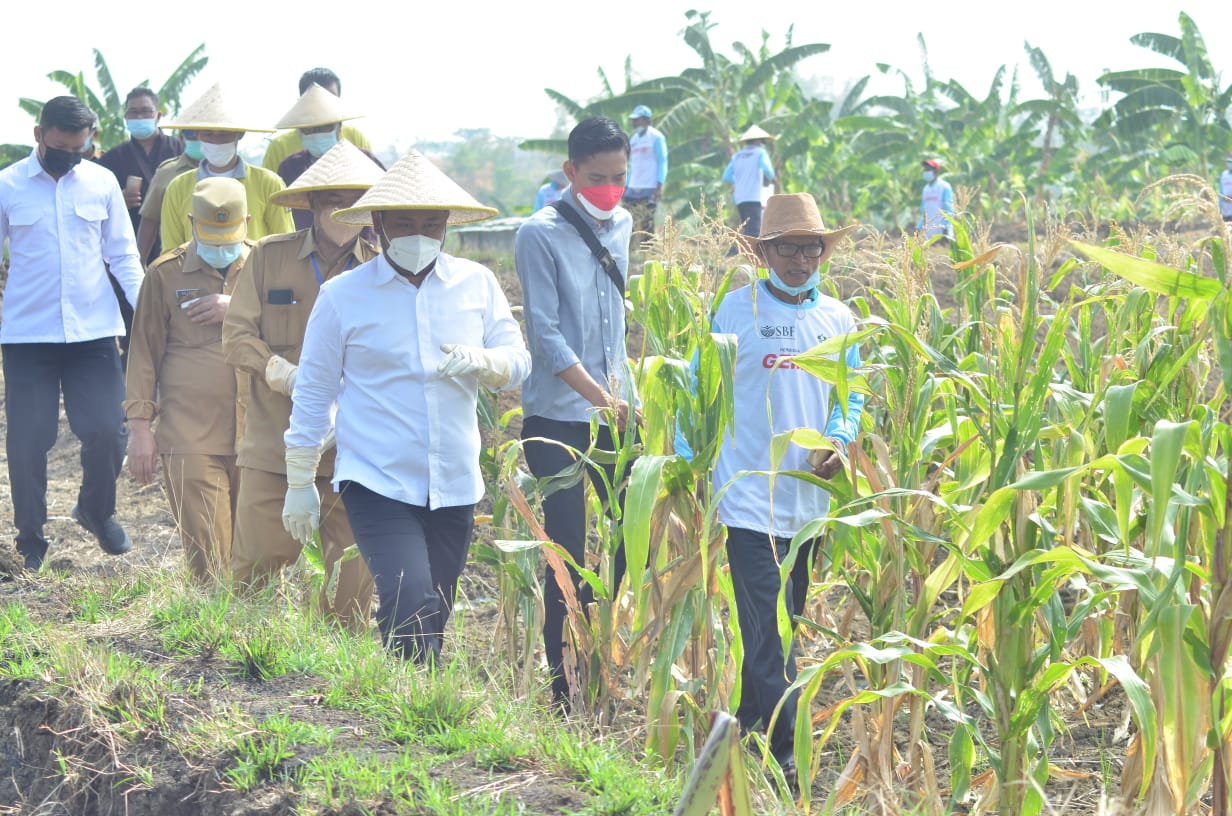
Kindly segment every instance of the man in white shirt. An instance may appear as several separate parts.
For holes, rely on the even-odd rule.
[[[663,133],[651,125],[652,110],[644,105],[637,105],[629,115],[633,131],[629,138],[630,151],[628,165],[627,185],[622,202],[633,217],[633,230],[640,243],[650,239],[655,234],[655,211],[658,203],[661,199],[668,168],[668,148]]]
[[[480,435],[476,416],[477,388],[504,389],[517,387],[529,373],[530,357],[497,279],[485,266],[440,253],[447,225],[484,220],[497,212],[478,203],[419,152],[411,150],[353,206],[333,214],[342,223],[375,226],[383,253],[323,284],[308,322],[293,389],[290,425],[285,434],[287,489],[283,518],[287,530],[301,542],[311,538],[319,523],[321,500],[315,484],[317,465],[336,409],[336,459],[332,483],[341,496],[358,547],[374,579],[378,595],[377,621],[388,648],[396,654],[425,663],[435,662],[469,548],[475,506],[485,490],[479,469]]]
[[[36,146],[30,156],[0,171],[0,245],[8,239],[10,260],[0,332],[7,421],[6,447],[18,550],[30,570],[40,567],[49,547],[42,530],[46,522],[47,455],[57,437],[61,391],[70,426],[82,444],[82,484],[71,516],[96,537],[100,547],[109,554],[122,554],[131,548],[130,538],[114,518],[117,478],[121,471],[124,447],[123,380],[115,338],[124,334],[123,320],[107,274],[108,267],[121,285],[129,304],[135,306],[143,275],[130,217],[115,177],[102,166],[80,160],[89,153],[98,118],[76,97],[62,96],[46,102],[34,131]]]

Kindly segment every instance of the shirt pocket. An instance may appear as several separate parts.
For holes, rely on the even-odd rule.
[[[261,317],[261,327],[262,337],[273,350],[280,351],[298,347],[302,341],[305,324],[303,307],[292,289],[268,289],[265,294]]]
[[[10,230],[16,233],[32,228],[42,220],[44,214],[39,208],[28,205],[18,205],[9,211],[7,219]]]
[[[74,212],[77,223],[76,237],[78,242],[90,247],[97,247],[101,239],[102,227],[108,216],[107,208],[100,203],[91,201],[84,201],[74,203]]]

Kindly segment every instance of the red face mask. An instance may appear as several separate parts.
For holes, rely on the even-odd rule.
[[[597,209],[608,214],[616,208],[624,194],[624,187],[620,185],[596,185],[591,187],[579,188],[578,194]]]

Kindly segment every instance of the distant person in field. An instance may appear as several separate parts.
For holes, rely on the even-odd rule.
[[[953,224],[945,217],[954,213],[954,199],[952,187],[948,182],[941,178],[942,168],[941,161],[933,157],[922,161],[924,186],[922,192],[921,215],[916,228],[924,231],[926,239],[941,236],[948,240],[953,240],[954,236]]]
[[[277,172],[282,162],[288,157],[307,148],[298,129],[291,129],[274,136],[268,144],[262,162],[264,168]],[[327,68],[317,67],[304,72],[298,81],[298,93],[302,97],[314,83],[337,97],[341,97],[341,81],[336,73]],[[365,135],[357,128],[343,121],[340,131],[339,137],[364,150],[371,151],[371,144]]]
[[[515,389],[528,374],[530,361],[516,320],[493,273],[482,265],[441,253],[447,225],[483,220],[497,213],[473,199],[417,150],[402,158],[352,207],[333,213],[334,220],[355,230],[371,223],[379,237],[383,253],[324,284],[309,317],[293,391],[290,425],[285,434],[287,487],[282,519],[289,534],[307,542],[319,524],[322,499],[317,483],[319,458],[331,426],[336,427],[337,454],[332,487],[341,496],[359,550],[377,585],[377,621],[385,643],[395,654],[429,665],[437,661],[472,537],[475,506],[485,491],[479,464],[481,440],[476,413],[479,388]]]
[[[644,105],[637,105],[630,114],[632,133],[629,137],[630,148],[627,181],[623,202],[633,217],[633,230],[643,242],[655,234],[655,212],[658,204],[661,200],[668,170],[668,149],[664,134],[651,125],[652,110]]]
[[[534,213],[518,230],[515,241],[515,262],[522,289],[524,322],[532,359],[531,373],[522,390],[524,455],[531,473],[539,479],[555,476],[577,461],[570,449],[583,452],[594,446],[603,451],[618,450],[622,435],[635,432],[640,416],[625,344],[624,288],[627,280],[632,218],[620,204],[629,164],[629,139],[616,122],[603,116],[579,122],[568,137],[568,158],[563,168],[570,183],[559,201]],[[586,563],[587,536],[584,485],[580,482],[544,497],[545,532],[580,564]],[[567,712],[571,705],[570,685],[564,669],[566,602],[550,565],[544,579],[544,640],[554,705]],[[590,586],[571,570],[571,577],[583,608],[594,599]],[[610,514],[617,497],[608,495],[599,473],[590,472],[591,481]],[[617,578],[624,570],[623,546],[616,559]],[[598,436],[591,438],[591,417],[598,415]],[[608,484],[614,479],[615,465],[605,465]]]
[[[823,433],[833,448],[811,451],[792,445],[778,466],[783,471],[805,471],[827,480],[841,471],[843,451],[858,435],[864,397],[851,390],[844,405],[837,403],[832,385],[789,363],[791,358],[828,339],[855,331],[856,323],[850,308],[819,291],[821,270],[851,227],[827,231],[811,194],[772,195],[768,200],[759,236],[750,243],[755,263],[768,269],[768,277],[726,295],[712,320],[712,331],[737,336],[734,388],[736,412],[713,471],[714,490],[722,492],[717,513],[727,528],[727,550],[743,644],[742,693],[737,716],[744,729],[767,728],[780,701],[782,706],[769,737],[769,749],[791,782],[795,776],[794,741],[797,693],[783,698],[796,676],[795,656],[784,653],[778,626],[779,614],[802,615],[811,577],[813,545],[802,548],[791,569],[784,596],[788,609],[780,604],[780,565],[787,556],[792,538],[809,523],[828,514],[829,494],[819,487],[791,476],[744,475],[772,470],[771,441],[775,435],[796,428],[813,428]],[[861,366],[858,347],[851,345],[844,358],[850,370]]]
[[[130,139],[104,153],[99,162],[113,173],[122,189],[135,232],[140,232],[141,206],[157,168],[165,162],[177,158],[184,150],[179,138],[162,132],[158,126],[162,113],[158,96],[152,89],[143,86],[135,88],[127,94],[125,105],[125,123]],[[161,249],[155,245],[149,248],[149,254],[142,255],[142,263],[149,264]],[[128,183],[131,178],[139,179],[136,184]]]
[[[739,139],[741,147],[732,157],[723,173],[722,180],[732,186],[733,199],[738,211],[741,233],[747,236],[757,236],[760,230],[763,207],[762,203],[766,187],[775,181],[775,173],[766,148],[773,142],[774,137],[754,124]]]
[[[1219,180],[1219,197],[1221,214],[1224,221],[1232,221],[1232,153],[1227,157],[1226,164],[1226,168],[1221,174]]]
[[[196,170],[203,158],[201,143],[195,130],[186,128],[179,131],[184,151],[174,158],[162,162],[155,171],[143,195],[139,211],[140,219],[137,230],[137,242],[142,258],[156,258],[161,252],[160,224],[162,215],[162,207],[167,188],[176,177],[189,170]]]
[[[237,451],[241,490],[236,515],[236,538],[231,554],[231,573],[240,588],[261,588],[299,558],[304,544],[284,530],[282,512],[288,484],[283,436],[288,427],[292,410],[291,393],[296,381],[307,322],[323,284],[377,257],[379,249],[361,236],[361,229],[332,219],[333,212],[352,206],[384,172],[354,145],[340,141],[273,199],[274,203],[312,213],[311,225],[296,232],[268,237],[259,242],[236,289],[223,327],[222,344],[227,359],[248,386],[249,404]],[[333,598],[323,591],[317,602],[323,611],[355,629],[367,628],[373,587],[372,578],[362,558],[341,559],[355,540],[342,504],[329,488],[335,466],[335,453],[331,443],[322,450],[314,481],[319,492],[328,496],[318,520],[326,572],[339,571]]]
[[[237,180],[211,176],[196,183],[193,195],[192,231],[195,239],[163,255],[147,271],[136,310],[127,376],[125,410],[129,425],[128,468],[140,485],[151,484],[161,459],[163,486],[178,527],[189,572],[200,583],[218,582],[228,571],[239,485],[235,454],[237,438],[237,374],[223,359],[222,326],[231,296],[252,246],[246,239],[247,214],[245,189]]]
[[[549,173],[547,180],[539,189],[532,209],[532,213],[552,204],[559,199],[568,183],[563,171],[558,169]]]
[[[282,161],[276,170],[284,183],[290,185],[332,147],[342,141],[341,130],[345,120],[357,118],[354,114],[347,113],[338,97],[316,84],[312,84],[296,104],[276,124],[277,128],[293,128],[297,130],[305,147]],[[292,208],[292,217],[297,231],[312,226],[312,211],[307,208]],[[386,169],[371,152],[361,148],[366,156],[381,170]]]
[[[225,99],[220,85],[215,84],[200,98],[190,105],[172,122],[165,124],[169,128],[187,128],[196,131],[201,147],[203,158],[198,167],[177,177],[169,184],[164,199],[160,223],[161,242],[165,252],[193,239],[188,216],[191,210],[191,197],[197,181],[214,176],[235,178],[246,188],[249,218],[248,238],[254,240],[270,235],[295,231],[292,219],[286,208],[270,203],[273,194],[286,188],[276,173],[249,164],[238,154],[238,143],[248,130],[261,130],[240,123]]]
[[[28,569],[39,569],[50,545],[43,534],[47,518],[47,455],[57,439],[61,395],[72,432],[81,440],[82,485],[70,515],[95,538],[103,551],[117,556],[131,549],[130,537],[115,519],[116,487],[124,453],[124,385],[115,338],[125,332],[107,270],[119,281],[129,306],[135,306],[144,274],[124,197],[110,170],[84,160],[97,127],[97,116],[74,96],[59,96],[44,104],[34,131],[36,145],[29,156],[0,171],[0,247],[7,239],[9,260],[0,333],[7,424],[6,453],[18,549]]]

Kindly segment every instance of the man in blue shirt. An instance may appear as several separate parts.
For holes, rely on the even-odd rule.
[[[553,171],[547,176],[547,180],[538,190],[532,209],[532,213],[559,200],[564,189],[568,183],[563,171],[558,169]]]
[[[941,170],[941,162],[934,157],[923,161],[923,176],[925,183],[922,193],[921,216],[917,224],[917,229],[924,230],[926,239],[941,236],[946,240],[952,240],[954,236],[953,225],[945,216],[954,214],[953,190],[948,182],[940,178]]]
[[[744,235],[755,237],[759,235],[763,208],[762,196],[765,186],[775,180],[775,173],[766,149],[774,137],[754,124],[740,138],[741,148],[732,158],[724,171],[722,180],[732,185],[734,202],[737,207],[741,224],[740,230]]]
[[[633,229],[643,242],[654,235],[655,229],[655,210],[661,198],[668,167],[668,152],[664,135],[650,124],[652,113],[649,107],[638,104],[630,114],[633,132],[629,139],[630,150],[627,181],[623,202],[633,216]]]
[[[620,205],[629,163],[629,139],[613,119],[598,117],[584,120],[570,134],[564,171],[569,183],[557,205],[540,209],[519,228],[515,241],[515,260],[523,294],[524,321],[533,368],[522,389],[524,451],[529,469],[539,479],[555,476],[577,461],[573,451],[618,450],[619,436],[638,421],[637,402],[625,347],[624,283],[626,279],[633,218]],[[580,482],[544,497],[545,531],[579,563],[585,563],[586,539],[584,485]],[[549,566],[544,584],[544,639],[554,704],[568,711],[571,690],[563,669],[565,606],[562,592]],[[616,271],[610,275],[559,207],[572,209],[612,257]],[[614,466],[605,466],[606,481],[592,470],[589,477],[609,511],[613,500],[604,487],[615,480]],[[588,584],[571,574],[582,609],[594,598]],[[618,578],[624,567],[623,547],[617,552],[615,570]],[[597,414],[600,423],[597,438],[591,439],[591,417]]]

